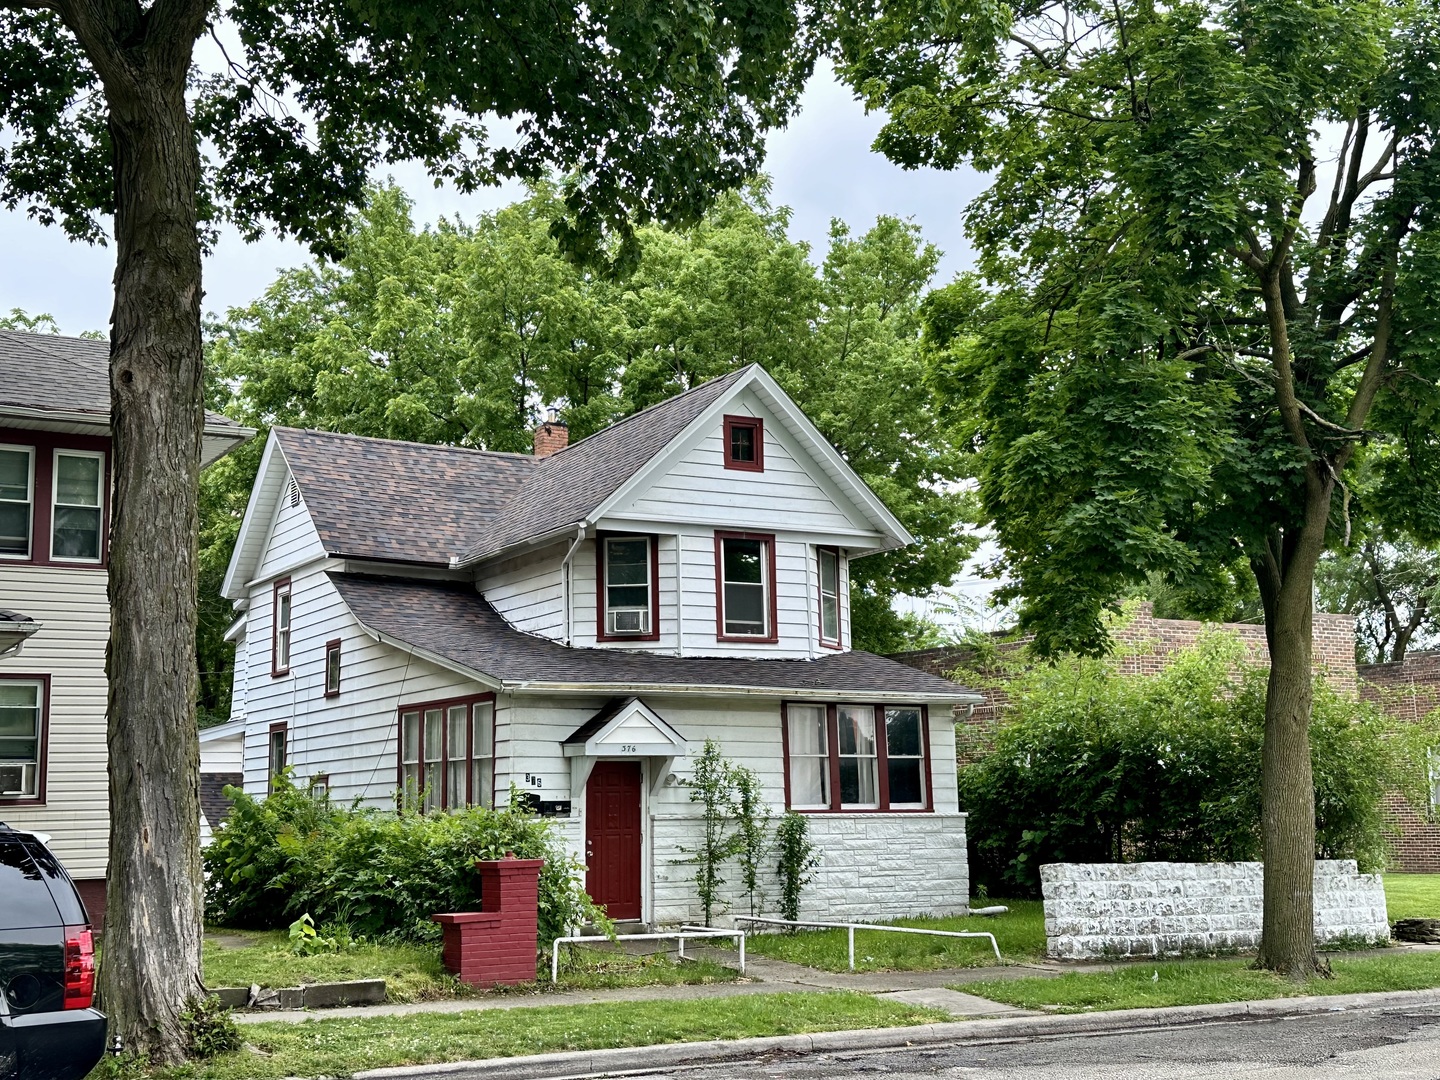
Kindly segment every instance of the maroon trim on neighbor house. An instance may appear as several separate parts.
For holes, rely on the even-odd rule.
[[[727,469],[758,472],[764,472],[764,429],[763,420],[757,417],[726,415],[723,419],[723,447],[724,467]],[[749,462],[736,460],[732,455],[732,431],[737,427],[753,429],[754,460]]]
[[[284,734],[283,749],[283,761],[281,765],[281,771],[290,765],[288,731],[288,721],[272,722],[268,727],[266,743],[267,763],[267,791],[278,773],[274,768],[273,749],[273,735],[278,732]]]
[[[722,531],[717,530],[714,535],[715,543],[716,640],[765,644],[778,643],[778,602],[776,584],[775,534],[766,534]],[[728,539],[758,541],[764,543],[767,554],[765,562],[768,575],[766,582],[767,593],[766,602],[768,610],[768,633],[764,636],[727,634],[725,630],[725,618],[723,594],[723,542]]]
[[[33,797],[10,797],[0,796],[0,808],[19,806],[42,806],[46,804],[48,761],[48,740],[51,693],[51,674],[8,672],[0,674],[0,680],[41,683],[40,722],[37,768],[37,794]]]
[[[342,639],[336,638],[326,642],[324,656],[324,697],[333,698],[340,696],[343,679],[343,666]],[[335,684],[332,690],[330,683],[330,660],[332,653],[338,657]],[[292,598],[292,624],[293,622],[293,596]]]
[[[818,601],[817,614],[817,642],[823,648],[838,650],[843,649],[843,611],[840,598],[841,581],[839,548],[834,546],[816,546],[817,588]],[[837,636],[833,639],[827,638],[824,629],[824,607],[825,597],[823,585],[823,569],[821,560],[827,552],[835,557]]]
[[[426,764],[424,711],[438,709],[442,711],[440,772],[441,777],[440,808],[445,810],[447,802],[448,770],[446,766],[451,763],[448,753],[448,708],[458,705],[467,705],[466,765],[466,806],[475,805],[474,778],[472,765],[474,758],[474,742],[473,709],[476,704],[491,703],[491,753],[490,757],[492,802],[496,799],[495,786],[496,754],[495,729],[497,719],[493,706],[497,696],[493,691],[488,693],[402,704],[396,711],[397,789],[400,793],[401,807],[406,802],[405,777],[403,715],[410,712],[418,713],[418,765],[422,781]],[[416,793],[418,798],[423,791],[423,787]]]
[[[596,639],[603,642],[644,641],[657,641],[660,636],[660,629],[658,536],[653,534],[612,532],[597,532],[595,540],[596,566]],[[645,634],[610,634],[606,630],[607,614],[605,543],[606,539],[644,539],[648,542],[650,557],[650,603],[651,631]]]
[[[859,701],[847,701],[842,703],[825,703],[830,782],[830,804],[828,808],[793,807],[790,778],[791,769],[788,733],[788,709],[791,702],[782,702],[781,709],[785,809],[804,814],[871,814],[880,813],[899,814],[932,813],[934,809],[928,705],[889,705]],[[841,800],[840,760],[838,729],[838,709],[840,705],[874,708],[876,720],[877,807],[843,806]],[[885,712],[887,708],[918,709],[920,713],[924,801],[924,805],[890,806],[888,767],[889,762]],[[818,702],[793,702],[798,705],[816,705]]]
[[[104,570],[108,563],[108,547],[111,512],[112,462],[111,439],[107,437],[77,435],[37,430],[0,427],[0,444],[32,448],[33,495],[29,558],[0,556],[0,565],[25,565],[58,566],[77,569]],[[99,560],[55,558],[51,556],[54,501],[54,464],[56,451],[70,450],[102,454],[100,556]]]
[[[293,653],[294,601],[291,578],[285,577],[276,580],[272,586],[271,637],[271,658],[272,662],[271,673],[272,677],[279,677],[289,673],[289,655],[283,668],[279,666],[278,642],[279,632],[278,617],[279,605],[278,601],[283,590],[290,598],[290,605],[287,629],[289,635],[287,643],[287,653]]]

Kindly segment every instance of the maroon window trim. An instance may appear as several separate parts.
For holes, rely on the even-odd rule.
[[[757,644],[773,644],[778,642],[778,603],[776,583],[776,542],[774,534],[715,531],[715,573],[716,641],[745,642]],[[728,539],[758,541],[766,546],[766,567],[768,574],[767,590],[768,632],[767,636],[739,635],[725,633],[723,561],[723,542]]]
[[[267,792],[273,784],[274,779],[286,768],[290,766],[288,730],[288,722],[281,721],[272,723],[268,727],[266,744],[267,758]],[[272,749],[276,732],[284,734],[283,751],[283,760],[279,771],[275,770]]]
[[[33,806],[47,805],[48,741],[51,695],[51,675],[38,673],[0,673],[0,680],[27,682],[37,682],[41,684],[41,697],[37,789],[36,797],[0,797],[0,807]]]
[[[792,807],[790,776],[791,769],[788,733],[788,702],[782,702],[781,711],[785,809],[804,814],[885,814],[930,813],[934,812],[934,802],[928,705],[884,704],[855,700],[842,703],[849,706],[874,708],[877,721],[877,781],[878,807],[846,807],[841,804],[838,716],[839,703],[826,703],[827,741],[829,754],[830,788],[830,806],[825,809]],[[925,801],[923,806],[890,807],[888,771],[888,743],[885,727],[885,712],[887,708],[918,709],[920,713]],[[794,704],[814,705],[818,702],[795,702]]]
[[[490,757],[492,804],[497,800],[495,781],[498,748],[496,744],[496,727],[498,720],[494,706],[496,695],[491,692],[482,694],[401,704],[396,711],[396,774],[399,805],[402,810],[411,809],[423,813],[423,799],[420,806],[412,808],[406,804],[403,717],[405,713],[418,712],[418,764],[422,778],[426,760],[424,711],[438,709],[442,710],[440,774],[441,778],[440,806],[444,812],[448,799],[448,765],[452,763],[448,745],[448,708],[463,704],[469,709],[464,760],[466,764],[466,806],[476,805],[473,779],[474,741],[473,709],[478,704],[491,703],[491,753]]]
[[[657,641],[660,637],[659,570],[659,536],[652,534],[616,532],[597,532],[595,543],[596,567],[596,640],[604,642],[644,641]],[[611,634],[607,632],[606,623],[607,608],[605,543],[607,539],[645,539],[649,545],[650,559],[650,603],[651,631],[645,634]]]
[[[112,442],[106,437],[73,435],[32,430],[0,427],[0,444],[32,449],[33,496],[29,558],[0,557],[0,565],[19,565],[58,566],[81,570],[103,570],[107,568],[112,495]],[[72,451],[102,453],[101,540],[99,560],[51,558],[54,502],[54,464],[56,451]]]
[[[343,664],[342,639],[337,638],[327,642],[325,646],[323,675],[324,673],[324,695],[327,699],[340,696],[343,679]],[[337,657],[336,681],[333,689],[330,684],[330,663],[332,654]],[[293,625],[293,594],[291,612]]]
[[[272,639],[271,643],[272,677],[278,677],[288,674],[290,668],[289,661],[293,658],[294,638],[294,599],[291,578],[285,577],[275,580],[272,589],[272,602],[271,619]],[[287,625],[288,634],[287,661],[284,667],[280,667],[278,646],[279,638],[279,598],[283,591],[290,597],[289,617]]]
[[[832,546],[818,546],[817,551],[817,627],[818,641],[821,647],[829,649],[839,650],[843,648],[843,608],[841,602],[841,577],[839,548]],[[836,598],[837,636],[833,639],[826,637],[824,626],[824,605],[823,570],[821,561],[826,553],[834,555],[836,571]]]
[[[723,447],[724,465],[726,469],[757,472],[764,472],[764,421],[758,417],[726,415],[723,419]],[[732,432],[736,427],[753,429],[754,435],[755,460],[751,462],[740,461],[732,457],[731,449],[732,445],[731,438]]]

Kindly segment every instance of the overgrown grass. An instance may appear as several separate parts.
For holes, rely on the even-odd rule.
[[[995,965],[996,961],[987,939],[955,939],[859,930],[856,934],[856,971],[908,971]],[[1009,906],[1008,914],[994,917],[950,917],[894,920],[893,925],[945,930],[992,932],[1006,962],[1044,956],[1045,947],[1043,912],[1041,901],[985,901]],[[843,930],[812,930],[793,933],[766,934],[749,937],[747,948],[752,954],[788,961],[829,971],[847,971],[847,933]]]
[[[203,959],[206,985],[212,987],[260,985],[265,988],[361,979],[385,978],[389,1001],[406,1002],[469,997],[482,993],[459,982],[443,969],[439,947],[414,944],[369,944],[353,946],[342,952],[299,957],[290,951],[288,936],[282,932],[226,931],[222,933],[251,941],[248,947],[232,948],[205,941]],[[539,964],[537,990],[598,989],[656,985],[701,984],[735,980],[737,970],[711,961],[675,962],[663,953],[641,956],[592,948],[576,948],[563,953],[559,982],[550,984],[548,961]]]
[[[1383,878],[1387,902],[1388,917],[1392,923],[1400,918],[1415,917],[1440,918],[1440,874],[1387,874]]]
[[[1398,953],[1393,955],[1345,958],[1330,955],[1334,978],[1294,982],[1269,972],[1251,970],[1251,958],[1134,963],[1109,973],[1069,973],[1058,976],[967,983],[954,989],[1023,1008],[1065,1012],[1100,1011],[1253,1000],[1298,996],[1322,996],[1360,992],[1433,988],[1440,985],[1440,957],[1434,954]]]
[[[91,1080],[140,1080],[262,1080],[298,1076],[343,1076],[363,1069],[514,1056],[553,1051],[580,1050],[920,1024],[950,1019],[948,1014],[886,1002],[856,993],[782,993],[692,1001],[618,1002],[581,1006],[510,1009],[358,1019],[325,1019],[296,1024],[270,1023],[245,1026],[246,1049],[203,1064],[145,1073],[102,1064]]]

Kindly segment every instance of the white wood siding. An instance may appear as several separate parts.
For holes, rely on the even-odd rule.
[[[679,538],[674,535],[659,535],[655,537],[657,543],[659,592],[659,639],[654,641],[625,641],[601,642],[597,640],[598,619],[597,614],[598,592],[597,569],[598,545],[593,537],[581,545],[572,563],[572,587],[574,591],[575,617],[573,644],[577,647],[613,648],[674,654],[677,650],[679,641],[679,615],[677,605],[676,557]],[[602,521],[602,530],[622,534],[640,531],[622,526],[606,529]]]
[[[764,421],[764,472],[756,472],[724,468],[723,420],[719,416],[691,449],[662,475],[611,510],[615,516],[683,523],[703,523],[740,531],[772,531],[778,529],[826,534],[873,533],[875,527],[844,510],[846,500],[773,414],[749,390],[734,399],[726,414],[757,416]]]
[[[503,562],[487,570],[480,585],[483,594],[511,625],[522,631],[562,641],[565,634],[562,565],[569,544],[562,543],[546,549]]]
[[[52,679],[49,715],[46,805],[22,807],[0,802],[0,819],[14,826],[51,834],[53,850],[75,879],[93,879],[105,876],[108,855],[107,684],[104,667],[109,628],[106,570],[8,565],[0,561],[0,606],[20,611],[43,625],[40,631],[26,642],[19,653],[0,658],[0,673],[19,676],[48,674]]]
[[[398,782],[397,709],[402,704],[484,692],[475,682],[394,648],[377,643],[363,632],[323,569],[315,567],[292,577],[292,634],[291,665],[288,674],[272,678],[269,654],[273,613],[269,585],[256,586],[252,594],[245,645],[249,675],[244,760],[244,790],[253,795],[265,794],[268,780],[268,736],[271,723],[287,722],[289,762],[299,783],[320,772],[329,775],[331,795],[340,803],[359,796],[376,805],[388,805]],[[324,697],[324,643],[341,638],[341,694],[333,699]]]
[[[289,571],[323,557],[326,553],[303,500],[292,506],[288,479],[282,490],[263,555],[256,571],[255,580],[262,581],[284,576]]]

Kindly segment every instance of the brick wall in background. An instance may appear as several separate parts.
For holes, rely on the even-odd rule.
[[[1410,652],[1403,661],[1359,666],[1361,697],[1379,704],[1390,714],[1406,720],[1415,720],[1440,707],[1440,650]],[[1440,873],[1440,824],[1429,807],[1416,808],[1397,795],[1391,797],[1387,808],[1391,818],[1400,826],[1400,836],[1396,844],[1395,869],[1405,872]]]

